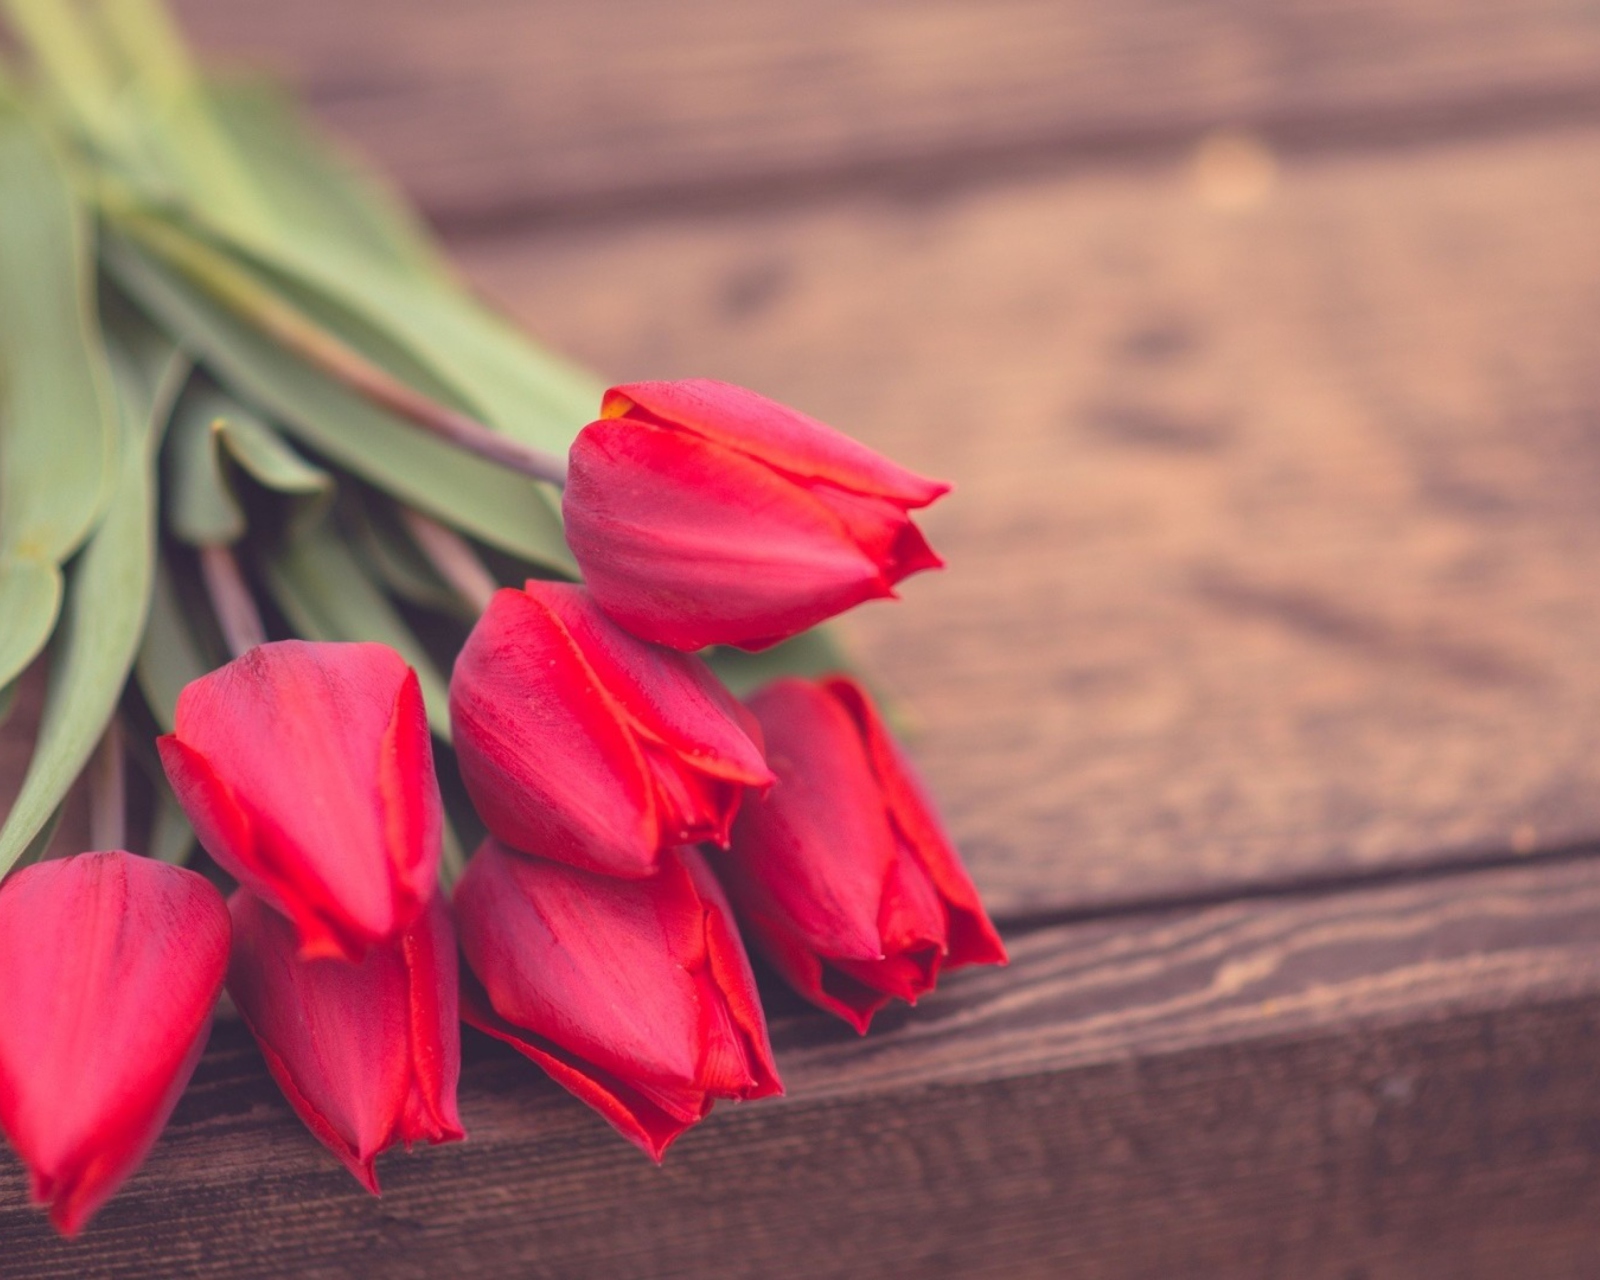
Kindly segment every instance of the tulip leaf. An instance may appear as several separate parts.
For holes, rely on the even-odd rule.
[[[268,221],[234,218],[230,208],[205,198],[204,183],[192,191],[191,212],[215,235],[261,267],[322,300],[321,318],[343,337],[355,340],[362,328],[381,334],[454,393],[454,398],[509,436],[562,453],[580,428],[598,413],[601,384],[574,366],[538,348],[469,295],[432,252],[419,225],[401,216],[385,193],[269,97],[212,88],[208,95],[218,118],[252,166],[265,151],[273,200],[281,201],[281,215]],[[353,332],[333,319],[341,311],[355,324]]]
[[[0,680],[13,681],[43,648],[53,630],[59,609],[63,586],[61,574],[54,564],[33,559],[13,558],[0,563],[0,618],[6,621],[0,629]]]
[[[184,397],[174,415],[167,446],[167,520],[175,536],[194,546],[228,545],[245,536],[247,518],[227,472],[232,462],[265,487],[284,494],[313,499],[308,512],[318,512],[333,489],[332,475],[302,459],[278,434],[237,401],[209,387],[195,387]]]
[[[30,865],[43,858],[60,827],[64,815],[65,805],[59,802],[53,809],[34,835],[26,844],[16,859],[14,865],[23,866]]]
[[[382,177],[317,133],[292,98],[274,83],[255,79],[207,82],[202,91],[216,120],[258,181],[261,193],[281,227],[308,229],[326,242],[339,244],[350,251],[419,274],[448,279],[449,269],[430,243],[426,229]]]
[[[298,633],[310,639],[336,641],[373,641],[390,645],[417,672],[431,728],[442,739],[449,742],[448,686],[424,647],[378,586],[369,579],[347,544],[325,528],[300,537],[266,559],[263,571],[275,601]]]
[[[341,496],[339,511],[341,528],[369,572],[393,594],[410,603],[472,621],[478,612],[439,575],[404,527],[392,502],[351,485]]]
[[[164,731],[171,732],[175,726],[175,712],[178,696],[187,684],[205,674],[217,664],[209,658],[205,642],[191,625],[166,557],[158,557],[153,576],[149,614],[136,661],[135,672],[140,689],[156,721]]]
[[[65,604],[53,644],[46,698],[34,753],[20,790],[0,832],[0,875],[32,848],[91,755],[115,709],[137,652],[148,608],[155,551],[154,445],[164,424],[164,407],[158,403],[158,389],[172,380],[153,375],[146,361],[156,344],[146,331],[130,341],[116,340],[109,354],[122,432],[121,472],[102,520],[67,570]],[[181,367],[184,358],[170,347],[169,365]]]
[[[269,219],[257,175],[246,165],[210,109],[188,50],[165,7],[157,0],[98,0],[98,32],[117,59],[125,82],[118,87],[118,109],[137,148],[159,182],[195,193],[231,224],[261,228]]]
[[[107,235],[101,256],[115,276],[143,307],[196,352],[212,374],[240,398],[329,459],[403,501],[472,536],[532,562],[566,573],[576,573],[556,515],[536,482],[469,454],[389,414],[299,360],[250,328],[168,268],[117,236]]]
[[[740,698],[746,697],[770,681],[786,676],[814,679],[831,673],[848,672],[852,666],[830,627],[815,627],[762,652],[750,653],[731,648],[719,647],[706,653],[707,662],[730,691]]]
[[[95,311],[91,226],[71,189],[65,165],[40,127],[21,110],[0,100],[0,305],[0,615],[6,623],[0,645],[0,683],[8,682],[37,654],[51,633],[62,596],[58,565],[81,545],[105,508],[117,467],[117,429],[104,350]]]

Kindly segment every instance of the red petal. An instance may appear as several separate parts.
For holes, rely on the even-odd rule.
[[[32,1172],[36,1198],[51,1201],[53,1221],[67,1234],[74,1233],[139,1164],[161,1130],[203,1046],[227,960],[230,926],[220,895],[202,876],[122,852],[106,852],[41,863],[18,871],[0,891],[0,1124]]]
[[[701,994],[691,972],[704,945],[701,903],[682,869],[669,859],[652,878],[623,881],[556,862],[515,854],[490,839],[476,852],[456,890],[455,902],[463,950],[497,1014],[633,1085],[650,1084],[677,1089],[699,1086]]]
[[[463,1137],[454,1098],[459,1062],[454,1004],[453,941],[443,904],[433,905],[399,941],[372,946],[361,963],[300,957],[290,924],[244,889],[229,900],[235,923],[235,944],[227,988],[261,1048],[270,1071],[299,1117],[370,1191],[377,1192],[375,1156],[401,1140],[454,1141]]]
[[[733,911],[717,879],[698,850],[685,848],[678,854],[705,907],[707,974],[724,1001],[728,1015],[741,1037],[741,1066],[749,1083],[738,1095],[750,1099],[784,1093],[772,1053],[766,1023],[748,956],[735,924]]]
[[[669,1113],[630,1085],[546,1040],[516,1026],[495,1014],[482,989],[470,972],[463,975],[461,1015],[464,1022],[507,1043],[545,1070],[555,1081],[600,1113],[616,1129],[659,1164],[668,1146],[711,1109],[711,1099],[704,1099],[701,1113],[690,1121]]]
[[[886,584],[891,586],[916,572],[943,567],[943,561],[932,549],[921,532],[900,507],[883,498],[854,494],[818,483],[810,489],[813,497],[834,513],[856,543],[878,568]]]
[[[732,855],[716,858],[718,873],[741,913],[782,920],[821,957],[874,961],[885,954],[879,925],[880,909],[898,851],[879,790],[855,727],[839,705],[812,683],[784,678],[765,688],[748,702],[762,724],[769,760],[780,780],[766,797],[748,797],[735,823]]]
[[[456,749],[466,787],[485,824],[505,843],[533,853],[624,876],[644,876],[653,870],[660,846],[653,782],[632,732],[614,701],[606,696],[570,635],[548,608],[526,593],[507,589],[497,592],[458,656],[451,682],[451,712]]]
[[[759,648],[757,641],[773,643],[863,601],[887,595],[890,588],[877,562],[859,547],[839,515],[815,497],[810,488],[718,443],[633,420],[590,424],[575,441],[563,507],[568,539],[599,605],[632,633],[683,651],[721,642]]]
[[[530,580],[525,589],[527,595],[545,608],[563,626],[604,691],[639,735],[661,745],[687,768],[710,777],[753,787],[769,787],[774,779],[761,752],[741,724],[738,704],[701,660],[640,641],[617,626],[595,604],[583,586]]]
[[[396,652],[377,644],[322,644],[288,641],[263,645],[186,687],[179,699],[174,737],[201,757],[247,818],[253,838],[248,861],[225,840],[219,856],[251,890],[283,906],[306,930],[306,953],[358,956],[366,943],[391,939],[414,920],[426,898],[417,892],[437,875],[439,799],[428,750],[411,739],[421,711],[402,690],[416,679]],[[199,787],[198,805],[207,811],[221,807],[214,788]],[[411,817],[401,820],[392,797],[405,792]],[[175,785],[180,800],[190,803],[185,788]],[[389,841],[398,834],[404,846],[396,850]],[[420,847],[432,824],[432,844]]]
[[[628,415],[681,426],[796,476],[823,479],[848,490],[897,498],[903,506],[924,507],[949,490],[949,485],[916,475],[842,433],[787,406],[735,385],[700,378],[669,382],[648,382],[615,387],[606,392],[602,407],[603,419]]]
[[[948,916],[948,952],[944,967],[953,968],[973,964],[1006,964],[1005,948],[986,912],[979,895],[942,826],[908,759],[885,728],[870,698],[858,684],[839,675],[824,682],[824,686],[856,722],[901,841],[921,863],[944,902]]]

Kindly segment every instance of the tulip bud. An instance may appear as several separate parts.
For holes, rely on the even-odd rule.
[[[441,848],[442,809],[418,677],[392,649],[382,645],[284,641],[259,646],[185,687],[177,703],[175,731],[157,742],[167,775],[204,847],[226,871],[297,925],[303,955],[359,959],[369,945],[394,938],[417,918],[435,889]]]
[[[359,964],[330,958],[308,959],[296,949],[294,928],[261,900],[242,888],[229,899],[235,938],[227,989],[261,1048],[271,1074],[300,1118],[370,1192],[379,1193],[374,1158],[397,1143],[444,1143],[464,1139],[455,1099],[460,1067],[457,948],[446,905],[439,896],[397,940],[372,946]]]
[[[907,514],[938,499],[950,486],[915,475],[828,426],[741,387],[705,380],[637,384],[610,389],[603,399],[601,420],[586,426],[572,445],[563,512],[568,542],[599,605],[620,624],[644,639],[688,651],[717,643],[761,650],[868,599],[892,596],[894,585],[911,573],[943,565]]]
[[[17,872],[0,891],[0,1125],[31,1172],[33,1199],[49,1206],[51,1220],[64,1235],[74,1235],[145,1159],[186,1085],[204,1046],[227,963],[231,923],[220,893],[199,874],[114,850],[39,863]]]
[[[671,1141],[708,1114],[716,1098],[758,1099],[781,1091],[753,978],[725,899],[703,861],[691,849],[664,861],[659,872],[647,879],[621,880],[512,852],[490,838],[471,860],[454,896],[462,947],[472,974],[464,976],[463,1021],[511,1044],[658,1161]]]
[[[530,580],[524,591],[498,591],[455,661],[450,696],[454,742],[465,786],[490,832],[510,847],[616,876],[649,876],[665,849],[705,839],[724,844],[745,787],[764,787],[772,781],[759,750],[739,721],[747,716],[699,659],[643,643],[611,623],[580,586]]]
[[[1005,964],[1005,950],[912,768],[882,724],[866,693],[848,679],[835,677],[816,683],[789,678],[773,682],[751,699],[778,782],[765,797],[750,797],[735,825],[731,852],[712,859],[749,939],[801,995],[865,1032],[874,1013],[895,996],[911,1003],[935,986],[939,972],[967,964]]]

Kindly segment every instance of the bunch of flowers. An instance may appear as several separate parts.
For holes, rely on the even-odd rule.
[[[1003,947],[906,758],[817,625],[940,563],[909,516],[947,491],[808,417],[741,388],[709,381],[643,383],[604,391],[529,346],[459,290],[405,212],[267,93],[199,77],[160,12],[140,0],[112,0],[88,14],[58,0],[4,0],[30,66],[0,66],[0,689],[48,648],[49,693],[30,769],[0,835],[0,1122],[60,1231],[75,1233],[143,1160],[189,1079],[224,987],[293,1109],[366,1188],[377,1192],[376,1156],[396,1144],[457,1142],[461,1021],[512,1045],[654,1158],[721,1100],[782,1092],[746,944],[801,995],[862,1031],[891,998],[914,1002],[949,968],[1004,962]],[[98,851],[41,861],[64,796],[81,773],[90,777]],[[126,838],[123,758],[145,765],[143,840]],[[483,834],[467,859],[460,833]]]

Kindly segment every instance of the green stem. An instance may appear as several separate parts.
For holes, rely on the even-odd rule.
[[[126,842],[126,770],[119,716],[113,714],[107,725],[92,762],[89,781],[90,797],[90,848],[103,851],[122,849]]]
[[[338,338],[328,333],[231,257],[161,219],[132,209],[106,208],[119,227],[223,305],[288,350],[365,398],[471,453],[536,479],[562,487],[566,478],[566,460],[498,434],[471,417],[447,407],[400,381]]]
[[[237,657],[266,641],[266,632],[259,612],[233,551],[227,546],[214,545],[200,548],[200,565],[203,581],[225,641],[232,656]]]
[[[465,538],[428,517],[410,508],[401,507],[401,514],[410,534],[431,565],[462,599],[480,613],[485,610],[499,586]]]

